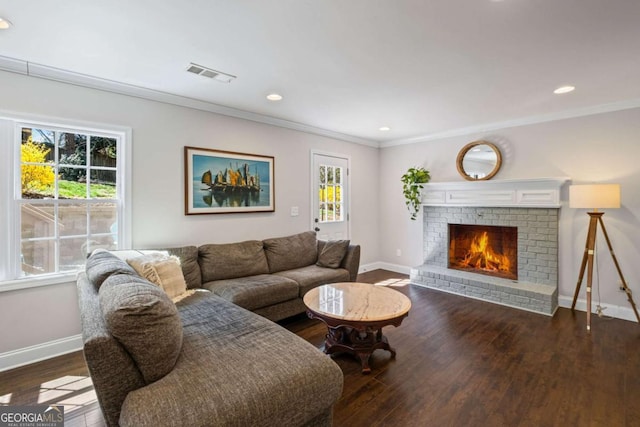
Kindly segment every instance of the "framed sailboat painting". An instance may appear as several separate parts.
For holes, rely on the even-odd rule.
[[[210,149],[184,146],[185,160],[185,215],[260,212],[275,212],[274,175],[274,157]]]

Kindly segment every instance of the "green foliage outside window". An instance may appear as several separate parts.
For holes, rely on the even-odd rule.
[[[21,159],[22,163],[21,172],[21,185],[23,194],[31,193],[35,192],[39,193],[51,191],[55,180],[55,175],[52,167],[44,164],[47,156],[51,150],[43,144],[36,143],[29,137],[28,141],[21,145]]]

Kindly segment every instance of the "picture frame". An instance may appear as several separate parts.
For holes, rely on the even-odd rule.
[[[185,146],[184,150],[185,162],[185,215],[242,213],[261,212],[275,212],[274,156],[269,156]]]

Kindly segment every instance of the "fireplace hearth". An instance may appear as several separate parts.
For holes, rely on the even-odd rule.
[[[449,244],[448,267],[453,269],[509,279],[518,280],[518,274],[517,227],[464,224],[449,224]]]

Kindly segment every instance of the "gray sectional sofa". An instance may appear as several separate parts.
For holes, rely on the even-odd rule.
[[[78,289],[85,357],[104,416],[109,426],[209,426],[331,426],[332,408],[341,395],[343,378],[340,368],[318,349],[272,321],[305,311],[301,298],[307,290],[324,283],[355,280],[359,262],[359,247],[343,242],[342,246],[315,240],[315,233],[302,233],[294,236],[257,241],[167,249],[166,251],[179,257],[184,278],[192,294],[174,303],[160,287],[142,278],[124,259],[140,252],[136,251],[96,252],[88,259],[86,271],[78,276]]]

